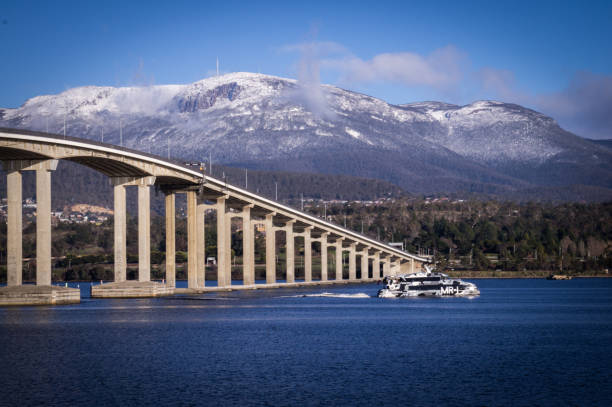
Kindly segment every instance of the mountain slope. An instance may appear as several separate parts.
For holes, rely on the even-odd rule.
[[[395,106],[375,98],[331,86],[305,86],[293,80],[258,74],[234,73],[183,85],[166,85],[138,88],[86,87],[70,89],[58,95],[41,96],[30,99],[21,108],[0,110],[0,126],[25,128],[62,133],[66,118],[66,130],[69,135],[113,142],[145,151],[193,160],[206,160],[210,154],[214,162],[260,169],[346,174],[383,179],[415,193],[473,192],[512,198],[532,196],[534,188],[543,187],[543,195],[558,196],[560,190],[566,199],[582,199],[583,194],[574,192],[588,187],[590,191],[600,191],[599,200],[612,198],[612,150],[589,142],[561,129],[551,118],[517,105],[483,100],[463,107],[436,102],[426,102]]]

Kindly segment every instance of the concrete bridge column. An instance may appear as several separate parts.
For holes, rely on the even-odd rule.
[[[311,227],[304,229],[304,276],[306,282],[312,282],[312,254]]]
[[[286,236],[286,282],[291,283],[295,282],[295,239],[293,229],[294,220],[289,220],[285,226]]]
[[[389,257],[386,257],[383,261],[383,277],[386,277],[391,275],[390,265],[390,261]]]
[[[142,282],[146,282],[150,281],[150,186],[145,177],[138,186],[138,236],[139,258],[139,268],[138,281]]]
[[[349,280],[356,280],[356,243],[352,243],[349,248]]]
[[[198,203],[196,210],[196,217],[197,225],[196,229],[197,233],[197,276],[196,278],[198,287],[201,288],[205,287],[205,267],[206,263],[205,254],[205,215],[206,205],[203,203]]]
[[[119,178],[113,178],[114,190],[114,282],[122,282],[126,281],[127,258],[126,239],[126,192],[124,182]]]
[[[380,280],[380,252],[376,252],[374,255],[372,266],[373,271],[372,272],[372,278],[375,280]]]
[[[229,274],[231,279],[231,265],[227,258],[227,253],[232,248],[227,246],[227,229],[226,224],[229,223],[231,229],[231,222],[227,222],[227,217],[225,211],[225,197],[220,197],[216,199],[217,225],[217,281],[219,287],[224,287],[232,283],[226,279]]]
[[[275,229],[273,224],[273,220],[274,214],[268,214],[265,218],[266,246],[266,284],[272,284],[276,282],[276,248]]]
[[[10,164],[4,163],[4,169],[8,172],[7,177],[7,196],[8,206],[7,235],[7,286],[18,286],[22,285],[22,266],[23,262],[22,249],[22,176],[20,171],[8,168]]]
[[[198,257],[197,252],[198,248],[197,227],[197,198],[196,191],[186,191],[187,209],[187,235],[188,256],[187,254],[188,262],[187,269],[188,288],[198,288],[197,279]]]
[[[36,280],[36,285],[51,285],[51,171],[45,168],[40,168],[36,170],[36,200],[37,204],[36,217],[36,247],[37,257]]]
[[[401,273],[401,260],[397,260],[393,262],[391,266],[391,271],[393,275],[397,275]]]
[[[224,254],[226,267],[225,268],[225,279],[227,287],[232,285],[232,232],[231,234],[232,219],[235,215],[231,212],[227,212],[225,215],[225,225],[224,223],[225,231],[224,235],[225,239],[225,249]]]
[[[415,271],[415,263],[413,258],[411,258],[410,261],[410,273],[414,273]]]
[[[327,240],[329,233],[322,233],[320,239],[321,245],[320,243],[321,257],[321,281],[328,281],[328,240]]]
[[[255,284],[255,258],[254,226],[251,221],[251,206],[247,205],[242,209],[243,229],[243,285],[251,285]]]
[[[175,245],[175,192],[168,192],[165,197],[166,239],[166,284],[170,287],[176,287],[176,275],[175,256],[176,252]]]
[[[336,245],[335,252],[336,261],[335,270],[335,279],[338,280],[342,280],[343,278],[343,271],[342,256],[343,250],[342,243],[343,239],[338,239],[336,242],[335,247]]]
[[[361,258],[361,279],[364,280],[369,280],[369,249],[365,247],[362,251]]]

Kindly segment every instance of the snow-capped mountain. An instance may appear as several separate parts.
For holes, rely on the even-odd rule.
[[[191,84],[117,88],[92,86],[70,89],[60,94],[34,97],[18,109],[0,109],[0,126],[25,128],[63,134],[64,126],[68,135],[114,143],[166,156],[168,148],[172,156],[205,161],[211,153],[214,162],[258,168],[346,174],[386,179],[412,192],[422,193],[466,191],[511,196],[538,186],[571,188],[575,192],[577,185],[586,185],[612,197],[612,151],[563,130],[549,117],[517,105],[491,101],[479,101],[463,107],[433,101],[394,106],[376,98],[326,85],[301,84],[294,80],[252,73],[235,73],[206,79]]]

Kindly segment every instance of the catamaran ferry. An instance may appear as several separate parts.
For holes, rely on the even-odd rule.
[[[378,291],[378,297],[383,298],[411,297],[428,296],[460,296],[465,297],[478,296],[480,293],[475,284],[466,282],[459,279],[453,279],[442,273],[436,273],[426,268],[427,272],[420,272],[395,276],[388,276],[383,279],[384,288]]]

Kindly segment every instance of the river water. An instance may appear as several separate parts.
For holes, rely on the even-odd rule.
[[[155,299],[107,300],[84,298],[79,306],[0,308],[0,405],[285,405],[290,406],[323,405],[367,406],[372,405],[612,405],[612,279],[577,279],[569,281],[475,279],[482,296],[473,299],[459,298],[376,299],[377,284],[295,289],[262,290]],[[81,283],[86,295],[89,286]],[[334,296],[320,296],[327,291]]]

